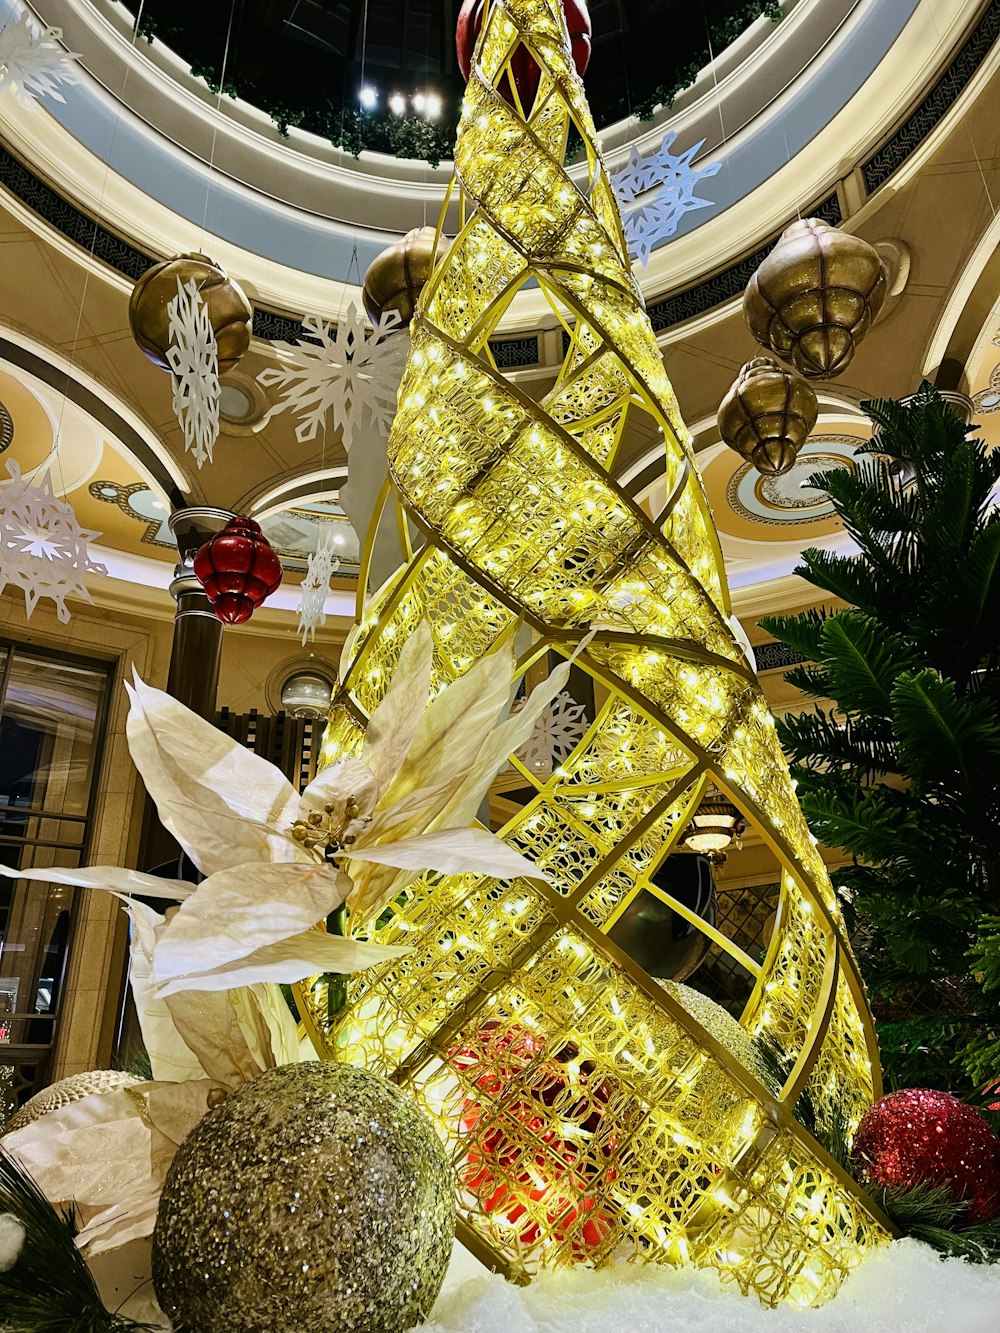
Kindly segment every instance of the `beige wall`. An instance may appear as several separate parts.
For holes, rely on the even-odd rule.
[[[91,864],[137,864],[143,807],[142,789],[128,753],[124,729],[129,704],[122,683],[135,667],[148,682],[162,688],[166,681],[172,633],[171,619],[131,613],[120,608],[73,603],[70,623],[60,625],[51,602],[40,601],[30,619],[25,616],[23,594],[8,589],[0,598],[0,635],[18,644],[52,648],[111,665],[112,679],[107,733],[88,859]],[[77,895],[75,928],[56,1042],[51,1079],[107,1065],[112,1056],[114,1029],[124,971],[126,932],[118,901],[109,894],[81,889]],[[236,712],[268,711],[266,681],[284,661],[309,657],[295,635],[292,616],[273,616],[274,624],[225,630],[218,702]],[[340,643],[329,636],[315,647],[317,656],[337,664]]]

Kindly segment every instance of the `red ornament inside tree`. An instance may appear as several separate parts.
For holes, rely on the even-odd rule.
[[[282,570],[279,560],[256,522],[248,517],[235,516],[197,551],[193,562],[194,572],[203,586],[217,618],[225,624],[244,623],[264,601],[281,584]]]
[[[927,1089],[906,1089],[885,1096],[863,1116],[851,1150],[855,1166],[875,1186],[904,1190],[923,1184],[947,1187],[955,1200],[967,1203],[966,1221],[973,1224],[988,1220],[1000,1212],[1000,1139],[977,1109],[944,1092]]]
[[[458,61],[463,77],[467,81],[470,75],[475,47],[482,23],[487,0],[464,0],[458,19],[456,38]],[[591,52],[592,26],[585,0],[562,0],[570,38],[574,63],[579,75],[583,75],[589,63]],[[540,81],[540,69],[526,47],[520,46],[513,55],[511,63],[515,86],[523,111],[527,114],[533,105]],[[505,77],[497,89],[507,102],[514,104],[508,81]]]
[[[612,1089],[589,1061],[579,1061],[577,1048],[569,1043],[551,1056],[545,1054],[545,1039],[521,1027],[486,1022],[469,1044],[453,1052],[453,1062],[473,1084],[464,1104],[461,1121],[472,1143],[461,1179],[487,1215],[500,1214],[516,1231],[519,1244],[530,1247],[544,1236],[555,1244],[569,1242],[573,1261],[591,1260],[613,1230],[613,1212],[603,1196],[615,1174],[615,1136],[599,1132]],[[510,1098],[512,1085],[521,1090]]]

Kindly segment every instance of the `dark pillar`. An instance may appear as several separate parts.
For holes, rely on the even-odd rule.
[[[234,515],[227,511],[210,507],[193,507],[173,512],[168,521],[177,544],[180,558],[170,590],[177,604],[167,686],[167,692],[191,710],[210,721],[215,720],[222,645],[223,625],[216,617],[193,570],[193,558],[198,549],[213,535],[222,529]]]
[[[200,546],[226,525],[233,515],[227,511],[207,506],[182,509],[171,514],[168,522],[178,546],[179,559],[170,591],[176,602],[173,638],[166,689],[168,693],[194,712],[212,722],[215,718],[222,645],[223,625],[215,616],[193,569],[193,558]],[[179,846],[159,822],[152,802],[147,799],[139,864],[141,868],[173,877],[178,874]]]

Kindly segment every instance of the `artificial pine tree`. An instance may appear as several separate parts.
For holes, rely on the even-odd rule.
[[[828,493],[859,553],[804,552],[800,576],[848,606],[839,610],[762,618],[762,626],[808,660],[786,678],[820,703],[779,723],[779,735],[793,761],[803,807],[817,837],[853,858],[835,877],[855,926],[855,938],[877,1015],[887,1084],[937,1086],[963,1095],[1000,1077],[1000,511],[996,504],[1000,457],[966,427],[932,386],[925,384],[911,400],[866,403],[876,434],[859,452],[857,469],[822,472],[811,482]]]

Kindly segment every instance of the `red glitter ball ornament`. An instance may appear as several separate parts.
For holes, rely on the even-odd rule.
[[[615,1178],[615,1136],[599,1132],[612,1088],[597,1076],[592,1062],[579,1062],[577,1048],[571,1044],[546,1057],[544,1036],[489,1020],[469,1044],[451,1053],[455,1066],[472,1081],[473,1091],[465,1100],[461,1122],[473,1141],[461,1179],[487,1215],[499,1214],[515,1232],[519,1244],[530,1247],[544,1236],[557,1243],[568,1242],[573,1260],[584,1261],[609,1238],[614,1227],[613,1214],[600,1195]]]
[[[197,551],[193,563],[194,572],[201,583],[217,618],[225,624],[244,623],[282,581],[282,568],[279,560],[256,522],[244,516],[235,516]]]
[[[458,61],[463,78],[468,82],[477,39],[482,23],[487,0],[464,0],[457,22],[456,42]],[[585,0],[562,0],[570,38],[574,64],[581,77],[589,64],[592,42],[592,24]],[[536,62],[526,47],[520,46],[514,53],[510,64],[521,105],[527,115],[533,105],[540,81],[540,71]],[[508,81],[505,75],[497,89],[508,103],[514,104]]]
[[[967,1203],[966,1221],[973,1224],[990,1219],[1000,1210],[1000,1139],[977,1109],[940,1090],[906,1089],[885,1096],[865,1114],[858,1129],[851,1152],[856,1168],[875,1186],[906,1190],[922,1184],[947,1187],[955,1200]]]

